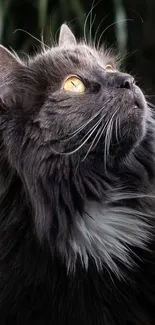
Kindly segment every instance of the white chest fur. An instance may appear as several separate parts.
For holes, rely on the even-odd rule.
[[[117,273],[119,272],[117,264],[117,260],[118,260],[130,267],[132,266],[132,260],[130,256],[130,252],[133,246],[140,247],[145,247],[150,235],[150,227],[148,221],[148,215],[136,210],[130,208],[106,206],[105,207],[95,202],[88,202],[85,207],[85,211],[84,216],[76,215],[75,220],[75,224],[69,235],[66,239],[67,247],[63,246],[63,251],[66,256],[67,268],[75,269],[76,260],[79,255],[82,264],[87,270],[89,263],[89,259],[92,258],[99,269],[104,265],[109,267],[111,271]]]

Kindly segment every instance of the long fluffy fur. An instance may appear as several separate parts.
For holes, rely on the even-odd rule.
[[[130,76],[119,73],[106,74],[104,69],[110,58],[106,55],[82,44],[77,44],[74,36],[67,27],[63,26],[60,35],[60,46],[44,53],[31,60],[27,64],[21,63],[11,56],[4,48],[0,48],[0,57],[3,62],[3,67],[0,72],[2,82],[0,89],[0,227],[0,325],[69,325],[73,324],[88,325],[152,325],[155,320],[155,267],[154,236],[155,222],[154,218],[155,204],[154,190],[155,170],[155,133],[153,111],[147,106],[142,92],[135,87],[135,93],[142,107],[141,111],[133,111],[132,102],[132,92],[121,82]],[[66,76],[74,72],[83,76],[89,90],[83,97],[64,93],[62,86]]]

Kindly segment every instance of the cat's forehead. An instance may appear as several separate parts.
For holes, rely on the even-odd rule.
[[[46,56],[54,60],[62,62],[66,62],[66,64],[76,65],[80,65],[85,67],[89,66],[90,67],[96,65],[98,65],[104,68],[107,64],[111,64],[112,66],[117,67],[117,60],[115,56],[111,53],[103,48],[98,50],[94,47],[86,45],[82,43],[75,46],[68,47],[61,49],[63,48],[57,47],[50,50],[52,51],[47,51]]]
[[[29,62],[29,66],[35,76],[38,76],[37,80],[43,79],[51,84],[54,80],[60,82],[69,75],[75,74],[87,79],[91,78],[91,80],[96,79],[96,73],[99,75],[104,70],[107,65],[112,65],[113,69],[119,70],[119,62],[116,60],[114,55],[108,51],[106,51],[103,49],[98,50],[94,47],[82,43],[78,44],[74,46],[68,46],[62,47],[60,46],[54,47],[40,54],[33,59]]]

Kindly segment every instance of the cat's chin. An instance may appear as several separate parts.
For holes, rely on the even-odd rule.
[[[119,160],[123,157],[127,155],[132,150],[136,148],[141,142],[145,136],[147,128],[148,112],[147,104],[143,94],[139,88],[136,85],[134,91],[128,90],[118,93],[116,98],[117,102],[120,102],[120,106],[113,122],[112,127],[113,128],[107,127],[106,133],[100,140],[97,145],[94,151],[94,154],[99,155],[111,163],[114,161]],[[121,96],[125,95],[125,99],[122,104],[121,97]]]
[[[141,142],[144,138],[146,134],[147,126],[147,105],[145,100],[142,94],[140,92],[138,97],[137,95],[136,98],[133,103],[132,101],[128,106],[124,108],[125,114],[121,114],[120,117],[120,127],[119,132],[118,134],[118,130],[114,129],[113,131],[111,145],[110,149],[112,156],[115,156],[115,158],[119,158],[120,154],[122,155],[126,155],[130,151],[136,148]]]
[[[121,128],[119,144],[123,143],[125,142],[127,147],[127,144],[132,143],[130,144],[134,146],[138,143],[143,139],[146,133],[146,122],[145,113],[138,108],[133,107],[128,113],[127,119],[123,121],[122,120]]]
[[[128,134],[127,131],[127,125],[124,124],[123,128],[122,126],[122,138],[119,143],[116,144],[111,146],[110,151],[110,156],[112,162],[112,157],[114,158],[113,160],[114,162],[119,161],[123,158],[127,156],[130,152],[135,150],[137,149],[144,138],[146,133],[146,127],[144,123],[138,123],[141,125],[133,125],[133,129],[128,129]]]
[[[120,146],[121,148],[123,143],[123,148],[128,151],[128,149],[132,149],[132,147],[137,147],[138,144],[142,141],[145,136],[146,132],[146,126],[147,122],[146,111],[147,107],[144,101],[136,101],[133,106],[132,106],[127,109],[127,113],[126,117],[122,120],[121,124],[120,139]]]

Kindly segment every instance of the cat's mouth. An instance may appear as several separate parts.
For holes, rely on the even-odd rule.
[[[141,123],[145,123],[145,120],[147,108],[147,104],[144,96],[139,87],[135,86],[134,91],[129,90],[124,93],[125,97],[125,98],[119,94],[119,99],[120,97],[121,99],[121,102],[119,112],[119,116],[122,122],[122,124],[124,123],[128,124],[128,128],[131,129],[133,125],[134,129],[135,129],[136,126],[136,129],[141,127]]]
[[[141,101],[136,99],[133,103],[133,104],[130,105],[131,108],[129,109],[129,113],[133,113],[134,115],[134,112],[140,115],[141,116],[142,114],[142,117],[145,111],[145,103],[141,102]]]
[[[141,103],[139,103],[136,99],[133,107],[133,109],[142,109],[142,107]]]
[[[134,102],[133,109],[137,110],[141,110],[143,111],[145,110],[147,105],[146,106],[146,101],[144,96],[139,87],[135,85],[134,90],[133,94],[132,92],[132,97]]]

